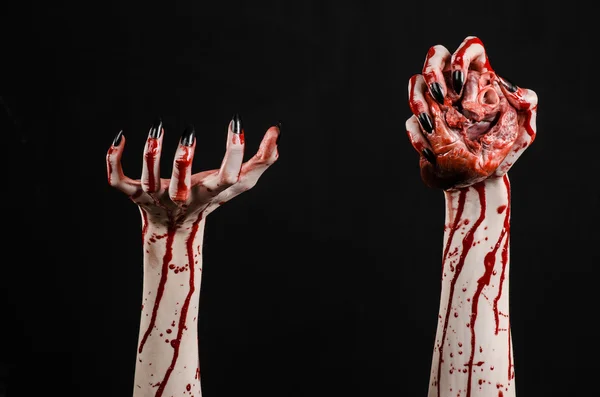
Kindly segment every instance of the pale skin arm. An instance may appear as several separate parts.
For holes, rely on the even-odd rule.
[[[437,333],[434,347],[428,397],[515,397],[515,376],[509,314],[509,288],[510,184],[506,173],[524,151],[535,140],[536,130],[537,95],[533,91],[518,87],[497,75],[491,68],[484,46],[477,37],[467,37],[453,54],[441,45],[433,46],[427,54],[422,73],[413,76],[409,82],[409,104],[413,115],[406,124],[409,140],[420,156],[421,179],[429,186],[442,189],[445,195],[446,215],[442,261],[441,294]]]
[[[254,186],[264,171],[278,159],[277,143],[280,132],[279,124],[267,130],[257,153],[248,162],[243,162],[245,137],[240,118],[236,115],[229,124],[224,158],[219,169],[192,174],[191,169],[196,145],[195,130],[190,126],[184,132],[176,150],[171,179],[160,178],[159,171],[164,130],[160,121],[156,122],[150,130],[144,150],[141,180],[134,180],[124,175],[120,162],[126,141],[122,131],[117,135],[108,151],[106,159],[109,184],[126,194],[139,208],[142,218],[143,267],[144,273],[142,310],[133,391],[133,396],[201,396],[199,353],[197,327],[202,267],[202,244],[206,216],[226,202]]]

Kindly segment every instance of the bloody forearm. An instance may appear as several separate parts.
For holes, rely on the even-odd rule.
[[[507,397],[515,395],[514,378],[510,330],[508,292],[510,209],[510,185],[507,175],[488,179],[469,187],[444,192],[446,201],[446,219],[444,239],[441,298],[428,397],[463,396],[467,397],[484,396],[500,396]]]
[[[197,397],[201,396],[197,328],[197,322],[202,264],[202,256],[201,252],[204,228],[204,220],[201,215],[183,224],[156,225],[148,221],[147,211],[142,208],[143,226],[144,275],[142,307],[133,396],[158,396],[184,395]]]

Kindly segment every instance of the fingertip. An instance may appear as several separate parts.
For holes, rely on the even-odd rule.
[[[119,147],[122,142],[124,137],[123,134],[123,130],[120,130],[116,135],[114,139],[113,138],[112,146],[115,147]]]
[[[444,104],[444,100],[445,94],[441,84],[436,81],[429,85],[430,92],[432,96],[438,103],[443,104]]]
[[[180,139],[180,144],[187,147],[194,146],[195,144],[195,129],[193,125],[192,124],[188,124],[184,130]]]
[[[150,129],[149,134],[149,138],[154,138],[156,139],[162,137],[164,131],[163,122],[161,117],[157,117],[154,121]]]
[[[498,76],[502,86],[503,86],[505,90],[511,93],[516,93],[518,90],[518,86],[517,86],[510,81],[503,77],[499,76]]]
[[[229,130],[234,134],[243,134],[243,125],[242,120],[239,114],[235,113],[232,118],[229,124]]]

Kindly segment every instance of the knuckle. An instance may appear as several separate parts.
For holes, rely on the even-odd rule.
[[[225,173],[223,174],[222,174],[219,181],[221,186],[222,185],[230,186],[238,182],[239,178],[237,175],[233,175],[229,173]]]

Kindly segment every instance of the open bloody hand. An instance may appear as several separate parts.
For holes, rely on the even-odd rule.
[[[277,142],[280,132],[279,126],[273,126],[268,129],[255,156],[243,164],[244,150],[244,132],[240,118],[236,114],[230,123],[227,134],[226,151],[220,168],[192,174],[192,164],[196,143],[194,127],[190,126],[184,131],[175,155],[171,179],[161,178],[159,173],[164,130],[161,121],[157,121],[150,130],[144,151],[141,179],[134,180],[124,175],[121,165],[121,159],[125,144],[125,136],[119,131],[108,151],[106,159],[109,184],[128,195],[132,200],[146,210],[152,221],[174,222],[179,223],[201,212],[205,216],[219,206],[239,194],[252,188],[265,170],[278,159]]]
[[[202,251],[204,227],[207,215],[222,204],[254,186],[264,171],[278,159],[277,141],[280,133],[279,125],[269,127],[255,156],[244,163],[244,132],[240,118],[236,115],[229,124],[225,153],[220,168],[192,174],[192,165],[196,143],[196,132],[191,126],[184,131],[175,154],[171,179],[162,179],[159,173],[164,130],[161,121],[156,122],[150,130],[144,150],[141,179],[134,180],[124,175],[121,164],[125,141],[122,133],[117,134],[106,156],[108,179],[109,184],[128,195],[139,207],[142,217],[142,233],[144,281],[133,396],[139,397],[152,395],[156,397],[178,395],[201,397],[200,370],[197,328],[200,285],[203,264]]]
[[[427,54],[422,72],[411,77],[409,81],[409,104],[413,115],[406,122],[407,133],[413,146],[420,154],[421,177],[427,186],[448,189],[470,186],[491,176],[501,176],[506,173],[522,153],[535,139],[536,127],[537,95],[531,90],[519,87],[502,78],[492,69],[482,42],[476,37],[467,37],[452,55],[442,44],[431,47]]]

